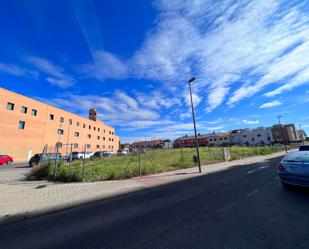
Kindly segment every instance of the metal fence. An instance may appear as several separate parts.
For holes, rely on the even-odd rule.
[[[48,167],[48,175],[51,179],[71,181],[91,181],[115,179],[123,179],[141,175],[156,173],[172,170],[190,168],[196,166],[193,157],[196,152],[195,148],[159,149],[144,149],[136,150],[126,155],[120,155],[114,154],[106,155],[94,158],[85,144],[79,152],[77,158],[74,152],[74,148],[70,143],[68,154],[60,155],[61,148],[58,146],[51,147],[45,146],[42,154],[44,159],[39,163]],[[227,148],[219,147],[200,147],[200,159],[202,165],[208,165],[219,162],[244,158],[257,155],[264,155],[284,150],[284,147],[231,147]]]

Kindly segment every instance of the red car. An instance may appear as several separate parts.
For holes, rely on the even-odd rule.
[[[0,165],[5,164],[9,164],[13,163],[13,158],[7,155],[0,155]]]

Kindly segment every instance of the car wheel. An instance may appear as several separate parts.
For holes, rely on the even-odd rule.
[[[8,165],[12,165],[13,161],[12,160],[8,162]]]

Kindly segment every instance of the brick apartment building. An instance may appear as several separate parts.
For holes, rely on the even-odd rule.
[[[69,154],[72,143],[73,151],[83,151],[86,146],[86,151],[93,151],[104,150],[113,152],[118,150],[119,144],[119,138],[115,134],[115,129],[97,120],[95,109],[91,109],[89,113],[89,118],[85,118],[44,103],[13,92],[0,87],[0,115],[1,119],[0,126],[0,154],[7,154],[13,156],[15,161],[21,161],[28,160],[34,153],[41,153],[46,145],[48,152],[54,152],[56,143],[59,145],[59,152],[63,154]]]

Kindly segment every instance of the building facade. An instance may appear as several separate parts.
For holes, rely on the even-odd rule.
[[[72,146],[72,151],[89,151],[93,152],[103,150],[113,152],[118,150],[119,144],[119,137],[115,135],[115,129],[97,120],[96,119],[96,113],[95,109],[90,110],[88,119],[83,117],[44,103],[10,91],[0,87],[0,113],[1,117],[0,128],[0,154],[7,154],[12,155],[15,161],[22,161],[27,160],[33,155],[37,153],[41,153],[45,147],[48,152],[55,152],[56,143],[61,154],[69,154]]]
[[[272,126],[272,134],[274,141],[274,143],[281,143],[288,144],[292,142],[296,142],[302,140],[298,137],[298,133],[296,129],[294,124],[288,124],[284,125],[278,124]]]
[[[259,128],[249,129],[245,129],[235,130],[231,131],[230,135],[230,139],[231,145],[250,146],[257,146],[270,145],[273,143],[272,130],[270,127],[257,127]]]

